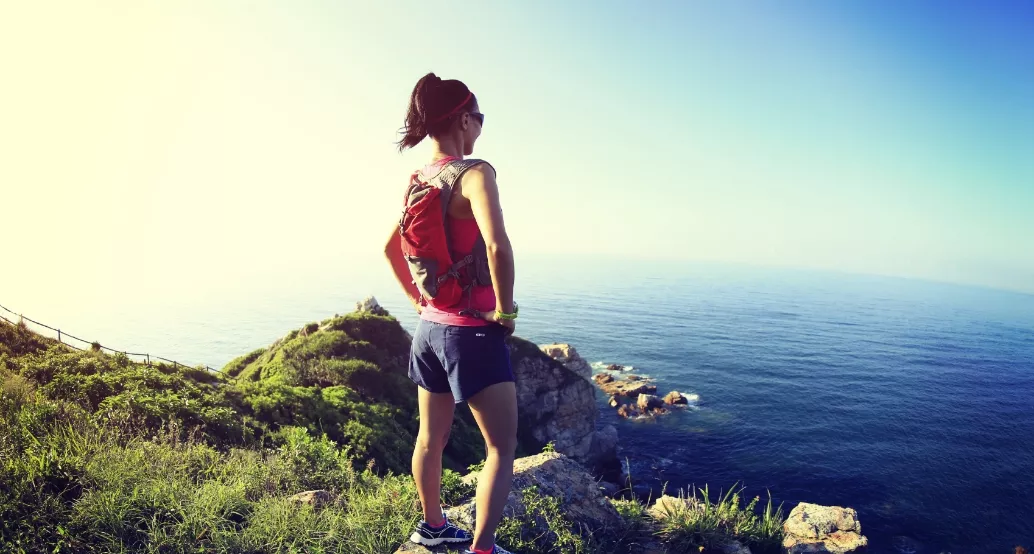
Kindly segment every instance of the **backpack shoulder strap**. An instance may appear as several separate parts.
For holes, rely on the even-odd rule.
[[[466,171],[480,164],[489,164],[483,160],[477,159],[464,159],[452,161],[444,165],[438,173],[429,179],[428,183],[433,186],[440,189],[441,193],[442,217],[444,222],[448,217],[448,206],[451,200],[455,185]]]
[[[444,165],[442,168],[431,180],[436,185],[449,190],[450,194],[452,189],[463,174],[468,170],[480,164],[486,164],[491,166],[488,162],[478,159],[465,159],[461,160],[456,160]]]

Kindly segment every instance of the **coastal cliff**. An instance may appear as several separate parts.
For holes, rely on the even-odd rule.
[[[419,516],[408,463],[418,423],[414,385],[405,377],[410,335],[371,299],[354,312],[305,325],[269,345],[235,359],[218,373],[175,365],[136,363],[122,354],[77,351],[20,326],[0,322],[0,455],[6,470],[0,474],[0,550],[14,552],[119,550],[129,552],[151,551],[159,544],[168,551],[278,552],[327,551],[361,554],[396,552]],[[553,552],[851,552],[865,544],[854,510],[801,504],[784,520],[781,510],[770,505],[758,512],[757,498],[743,506],[738,495],[714,500],[698,489],[644,503],[619,485],[598,480],[616,460],[617,429],[599,426],[594,372],[571,345],[536,345],[516,337],[509,340],[521,409],[519,456],[499,541],[525,554]],[[442,496],[454,520],[473,525],[473,487],[483,455],[483,441],[469,414],[460,410],[446,454]],[[423,552],[404,543],[400,552]]]

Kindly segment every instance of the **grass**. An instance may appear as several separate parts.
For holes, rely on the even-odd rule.
[[[703,489],[691,487],[689,494],[679,491],[679,501],[663,505],[658,534],[668,545],[671,552],[696,552],[709,549],[720,549],[731,537],[749,546],[752,552],[780,552],[783,535],[782,527],[785,520],[781,506],[773,508],[770,494],[764,510],[760,513],[755,510],[761,497],[755,496],[745,507],[741,506],[742,487],[734,486],[724,493],[720,492],[716,502],[711,501],[709,488],[705,485]]]
[[[258,349],[228,364],[227,372],[240,376],[237,382],[193,368],[135,364],[122,355],[71,351],[18,326],[0,324],[0,553],[120,552],[191,553],[198,552],[392,554],[420,517],[414,484],[407,472],[416,420],[411,399],[399,386],[404,342],[399,325],[385,317],[352,315],[324,321],[325,332],[310,324],[267,349]],[[624,522],[620,529],[587,530],[567,516],[560,501],[531,489],[520,491],[527,514],[502,521],[499,543],[526,554],[635,552],[638,545],[660,537],[676,552],[688,552],[735,535],[754,547],[777,543],[782,524],[781,510],[753,514],[757,499],[740,509],[738,492],[711,505],[704,488],[703,510],[675,511],[659,528],[637,500],[613,501]],[[447,466],[480,470],[484,453],[472,422],[458,421]],[[475,492],[455,470],[443,474],[443,502],[457,505]],[[290,496],[313,488],[330,491],[336,500],[321,508],[299,504]]]
[[[7,552],[330,552],[362,554],[393,552],[417,520],[416,494],[411,477],[356,470],[342,450],[325,437],[315,438],[302,428],[284,429],[284,443],[277,449],[255,450],[233,448],[222,451],[200,442],[179,440],[173,432],[154,438],[124,438],[82,418],[66,424],[40,425],[59,405],[35,395],[27,398],[20,382],[4,380],[0,426],[0,450],[3,454],[3,472],[0,478],[0,550]],[[339,501],[318,509],[289,500],[292,494],[309,489],[329,489]]]

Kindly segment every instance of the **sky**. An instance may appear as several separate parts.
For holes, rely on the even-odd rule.
[[[376,262],[397,217],[407,176],[430,156],[428,144],[401,155],[394,147],[412,86],[427,71],[468,83],[487,118],[475,154],[496,166],[507,227],[519,261],[541,255],[702,261],[900,276],[1034,292],[1034,32],[1034,4],[1027,2],[878,1],[520,2],[317,2],[199,1],[0,2],[0,11],[0,222],[4,226],[0,296],[9,302],[58,293],[59,298],[215,294],[244,282],[321,270],[345,278]]]

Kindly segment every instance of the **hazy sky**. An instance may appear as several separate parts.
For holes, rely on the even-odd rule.
[[[864,1],[562,2],[99,2],[4,2],[0,8],[0,215],[4,228],[0,296],[7,298],[69,285],[100,295],[150,291],[142,283],[177,282],[177,291],[218,287],[298,268],[339,268],[375,259],[396,218],[408,173],[429,155],[426,146],[400,156],[393,145],[414,82],[427,71],[468,83],[488,118],[475,154],[496,165],[508,227],[519,256],[562,253],[720,261],[908,276],[1034,291],[1034,4],[1027,2]]]

